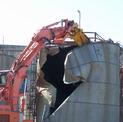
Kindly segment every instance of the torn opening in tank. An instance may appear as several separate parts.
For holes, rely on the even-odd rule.
[[[56,110],[62,103],[77,87],[81,82],[76,83],[72,84],[66,84],[63,82],[64,68],[64,62],[67,54],[74,48],[76,48],[76,46],[70,46],[72,47],[69,47],[61,48],[61,46],[55,55],[48,54],[47,49],[46,49],[43,51],[47,53],[44,53],[42,58],[42,56],[40,56],[39,66],[38,67],[40,71],[40,72],[36,73],[38,74],[37,79],[37,92],[38,90],[37,96],[38,96],[36,101],[38,102],[36,103],[37,109],[37,119],[39,116],[39,120],[41,120],[43,118],[48,116]],[[45,115],[44,117],[44,113],[45,111]],[[45,107],[43,106],[46,105]],[[42,60],[44,61],[41,61]],[[40,116],[41,115],[43,116]]]

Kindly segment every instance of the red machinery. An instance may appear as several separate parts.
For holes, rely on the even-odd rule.
[[[67,19],[59,22],[57,22],[42,28],[33,38],[32,36],[32,40],[26,48],[21,52],[19,56],[13,64],[10,70],[7,74],[5,73],[4,73],[6,77],[6,82],[4,85],[0,85],[0,122],[22,122],[22,120],[20,120],[20,112],[18,109],[19,91],[21,85],[25,78],[27,70],[32,61],[40,51],[41,49],[45,47],[46,43],[64,44],[65,37],[66,38],[68,38],[73,33],[73,29],[74,21],[68,21]],[[54,26],[59,24],[60,23],[61,23],[60,27],[54,27]],[[23,122],[30,122],[32,121],[23,120]],[[5,119],[2,119],[3,118]]]

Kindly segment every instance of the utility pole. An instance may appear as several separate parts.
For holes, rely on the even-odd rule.
[[[3,37],[2,41],[3,39],[3,46],[4,44],[4,34]]]
[[[77,10],[77,11],[79,14],[79,28],[81,28],[81,14],[80,10]]]

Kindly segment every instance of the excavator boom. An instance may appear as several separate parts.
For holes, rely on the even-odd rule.
[[[79,33],[75,30],[74,23],[75,25],[74,21],[70,21],[66,19],[61,21],[60,21],[44,27],[36,34],[33,36],[31,41],[27,47],[23,50],[13,64],[10,70],[7,75],[5,88],[0,91],[0,101],[6,102],[12,112],[16,112],[18,111],[18,107],[19,93],[20,87],[24,80],[26,76],[26,72],[27,72],[29,66],[40,51],[41,49],[45,47],[47,43],[50,44],[60,44],[60,45],[64,44],[65,39],[69,37],[75,40],[75,42],[79,41],[80,42],[82,36],[84,36],[85,37],[83,41],[83,42],[87,41],[87,39],[85,35],[79,31]],[[62,24],[58,27],[54,27],[55,25],[59,25],[57,24]],[[12,122],[17,122],[15,121],[9,121]],[[78,28],[76,25],[76,29]],[[16,117],[16,114],[15,115]]]

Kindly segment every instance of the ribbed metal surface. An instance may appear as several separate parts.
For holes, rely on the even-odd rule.
[[[12,65],[12,61],[13,62],[15,58],[14,57],[3,54],[0,54],[0,70],[6,70],[10,69],[10,66]]]
[[[120,49],[118,45],[111,43],[103,42],[99,42],[97,43],[92,43],[75,49],[72,53],[68,55],[66,62],[66,66],[65,75],[64,79],[67,84],[74,82],[73,83],[83,79],[88,82],[86,82],[82,83],[70,96],[59,108],[54,114],[49,117],[49,119],[46,119],[45,122],[118,122],[120,121],[119,116],[119,107],[120,91],[119,70],[119,59]]]
[[[22,46],[10,45],[0,45],[0,70],[9,69],[10,69],[11,66],[15,59],[24,48],[26,46]]]

